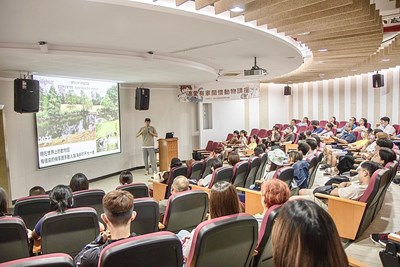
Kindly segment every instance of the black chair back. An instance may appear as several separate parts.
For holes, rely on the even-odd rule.
[[[225,216],[206,221],[198,225],[194,231],[192,242],[186,266],[191,267],[229,266],[230,267],[246,267],[250,265],[253,253],[257,242],[258,228],[258,224],[256,220],[253,216],[246,214],[235,214],[233,215]]]
[[[232,182],[233,174],[233,168],[231,167],[220,167],[213,172],[213,175],[208,187],[210,188],[216,183],[221,181],[225,181],[230,183]]]
[[[52,253],[54,254],[41,255],[33,257],[23,258],[20,259],[7,262],[1,265],[3,267],[74,267],[73,259],[69,255],[62,253]]]
[[[200,223],[204,220],[208,211],[208,194],[201,190],[190,190],[185,192],[176,193],[169,198],[164,217],[163,222],[165,226],[165,230],[173,232],[177,232],[184,229],[189,231],[193,229]]]
[[[256,175],[261,163],[261,159],[258,157],[254,157],[249,159],[249,165],[250,167],[249,172],[246,178],[245,184],[245,188],[248,188],[255,183],[256,177]]]
[[[191,167],[191,174],[189,176],[190,180],[191,179],[199,180],[202,176],[201,177],[203,170],[203,161],[197,161],[193,163]]]
[[[284,167],[279,169],[278,169],[275,174],[277,179],[279,179],[285,182],[289,187],[290,189],[292,181],[294,177],[294,169],[291,167]]]
[[[262,177],[265,172],[265,169],[267,165],[268,157],[268,153],[262,153],[260,156],[261,159],[260,166],[258,169],[256,176],[256,180],[259,180],[263,178],[264,177]]]
[[[249,168],[249,164],[248,161],[241,161],[237,163],[236,163],[234,167],[233,174],[233,185],[236,187],[244,187],[244,186]]]
[[[154,199],[150,198],[140,198],[134,200],[134,211],[136,211],[136,217],[131,223],[131,231],[141,235],[150,233],[158,231],[159,213],[159,205]]]
[[[171,187],[174,180],[177,176],[181,176],[181,175],[186,177],[187,173],[187,167],[185,166],[180,166],[182,167],[173,168],[171,169],[167,182],[167,187],[166,192],[165,199],[168,199],[171,194]]]
[[[25,224],[21,218],[15,217],[4,216],[0,218],[0,263],[26,257],[29,257],[29,248],[27,234]]]
[[[112,243],[103,249],[100,255],[98,267],[129,267],[133,266],[138,267],[163,266],[168,267],[177,267],[183,266],[182,246],[180,240],[175,234],[168,232],[158,232],[125,239]]]
[[[45,215],[45,218],[42,225],[41,240],[41,248],[43,254],[53,253],[57,253],[59,252],[68,254],[72,257],[75,257],[82,249],[86,245],[95,239],[99,233],[99,224],[96,212],[93,208],[87,207],[82,208],[75,208],[67,210],[63,213],[51,212]]]
[[[105,194],[106,193],[102,190],[98,189],[87,189],[89,190],[85,190],[73,192],[74,206],[75,208],[86,207],[90,207],[96,210],[97,215],[99,220],[101,220],[101,214],[104,212],[103,209],[102,201]]]
[[[201,178],[205,178],[208,175],[212,173],[211,168],[211,163],[213,158],[209,158],[211,157],[205,159],[204,167],[204,170],[202,174]]]
[[[17,200],[14,209],[14,216],[18,216],[22,218],[25,224],[28,229],[33,229],[38,221],[47,213],[51,211],[49,195],[41,195],[39,196],[33,196],[21,198]]]
[[[149,197],[149,193],[147,185],[144,183],[139,182],[135,182],[135,183],[123,185],[118,186],[116,189],[120,190],[124,190],[130,192],[134,197],[136,199],[138,198]]]

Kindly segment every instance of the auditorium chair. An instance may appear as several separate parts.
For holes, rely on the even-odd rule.
[[[318,163],[318,158],[315,156],[314,156],[310,159],[309,164],[309,175],[307,178],[307,187],[308,189],[308,184],[311,180],[311,178],[314,174],[314,178],[315,180],[316,171],[317,171],[316,167]],[[291,189],[291,196],[299,195],[298,194],[298,193],[300,189],[301,188],[297,187]],[[314,180],[311,181],[314,182]]]
[[[259,134],[258,132],[258,136],[261,140],[262,139],[267,137],[268,130],[266,129],[260,129]],[[250,136],[252,136],[251,134]]]
[[[325,127],[328,122],[327,120],[322,120],[319,122],[319,126],[323,128]]]
[[[188,169],[188,176],[186,176],[190,179],[200,180],[202,174],[204,165],[204,161],[196,161],[194,162],[193,162],[190,168],[190,174]]]
[[[131,232],[133,232],[140,235],[154,232],[158,231],[158,224],[160,215],[159,214],[159,204],[152,198],[140,198],[134,200],[134,210],[136,213],[136,217],[131,223]]]
[[[297,133],[301,133],[307,131],[308,127],[309,126],[303,126],[305,125],[298,127],[298,129]]]
[[[258,224],[255,218],[250,215],[241,213],[217,218],[205,221],[198,225],[194,231],[192,242],[188,258],[185,267],[205,267],[216,266],[245,267],[250,266],[251,261],[254,249],[257,243],[258,229]]]
[[[232,181],[234,186],[237,187],[244,187],[245,179],[246,179],[249,167],[249,165],[248,161],[241,161],[237,163],[236,163],[234,167],[233,168],[233,176]]]
[[[225,181],[230,183],[232,182],[233,174],[233,167],[221,167],[214,170],[211,181],[210,182],[208,186],[209,189],[211,189],[213,185],[221,181]]]
[[[266,134],[266,138],[270,137],[272,134],[272,130],[268,130]]]
[[[77,255],[81,251],[84,246],[94,240],[99,235],[99,224],[96,212],[93,208],[87,207],[82,208],[75,208],[69,209],[62,213],[52,212],[46,214],[42,225],[41,238],[41,248],[43,254],[56,253],[66,253],[73,257]]]
[[[284,125],[279,124],[277,125],[281,125],[280,130],[281,131],[285,131],[289,126],[289,124],[282,124]],[[282,134],[281,135],[282,137]]]
[[[160,201],[161,200],[166,199],[170,196],[171,192],[170,192],[173,181],[176,177],[181,175],[186,177],[187,173],[187,168],[186,166],[182,166],[180,167],[172,168],[169,173],[166,183],[161,183],[153,179],[147,180],[152,183],[153,183],[153,197],[156,201]]]
[[[204,220],[208,211],[208,194],[201,190],[190,190],[182,192],[172,194],[168,200],[168,202],[162,224],[160,224],[160,229],[177,233],[181,230],[186,230],[190,231],[196,227],[200,223]]]
[[[16,200],[14,211],[14,216],[18,216],[22,218],[25,224],[28,229],[33,229],[38,221],[43,217],[46,213],[51,211],[49,195],[40,195],[38,196],[34,196],[24,197]]]
[[[275,124],[274,126],[278,127],[280,131],[281,130],[285,130],[283,129],[282,128],[282,124]]]
[[[400,267],[400,235],[392,233],[388,235],[388,241],[386,245],[385,249],[379,252],[380,259],[383,266],[384,267]]]
[[[329,195],[321,194],[318,193],[314,196],[328,200],[328,212],[334,221],[339,233],[340,237],[352,240],[354,240],[360,236],[373,220],[380,196],[384,189],[385,185],[390,178],[390,170],[386,169],[380,169],[375,171],[370,180],[368,187],[358,201],[341,198]]]
[[[272,241],[271,237],[272,229],[280,210],[281,205],[272,205],[267,211],[264,216],[259,230],[258,241],[256,248],[256,252],[253,259],[252,266],[255,267],[274,267],[272,256]]]
[[[267,164],[268,158],[268,153],[263,153],[259,155],[259,157],[261,160],[260,165],[256,174],[256,180],[259,180],[263,178],[262,176],[264,175]]]
[[[225,141],[229,141],[233,138],[233,134],[232,133],[228,133],[226,138]]]
[[[385,167],[386,168],[390,170],[390,178],[385,185],[380,197],[379,196],[378,204],[374,213],[374,217],[376,217],[377,214],[380,210],[383,204],[387,190],[391,183],[395,177],[397,172],[398,164],[397,162],[388,162]]]
[[[153,266],[174,267],[183,266],[183,259],[181,242],[175,234],[168,232],[157,232],[124,239],[114,242],[103,249],[100,255],[98,267],[148,267]]]
[[[259,133],[262,129],[261,130],[256,128],[253,128],[250,132],[249,136],[251,136],[255,135],[259,136]]]
[[[26,227],[22,219],[17,217],[2,216],[4,217],[0,217],[0,263],[26,257],[29,257],[29,246]]]
[[[311,167],[309,170],[308,187],[306,188],[310,189],[312,188],[320,165],[323,158],[323,153],[321,152],[318,154],[317,154],[315,158],[316,158],[317,162],[315,167],[311,172]],[[311,166],[311,161],[310,164]]]
[[[397,136],[399,133],[400,135],[400,125],[398,124],[393,124],[394,129],[395,128]]]
[[[339,129],[343,128],[346,124],[348,122],[346,121],[340,121],[337,127]]]
[[[258,157],[253,157],[249,158],[249,171],[245,181],[245,188],[248,188],[255,183],[256,177],[257,172],[261,164],[261,159]]]
[[[212,172],[211,167],[212,158],[206,158],[204,161],[204,170],[202,174],[201,178],[204,178]]]
[[[124,190],[129,192],[133,195],[135,199],[138,198],[149,197],[149,194],[148,187],[145,183],[139,182],[135,182],[130,184],[121,185],[116,188],[118,190]]]
[[[273,179],[274,178],[284,181],[289,187],[290,189],[291,185],[294,175],[294,169],[291,167],[283,167],[279,169],[274,173]]]
[[[213,150],[213,143],[215,143],[211,140],[210,139],[207,143],[206,147],[203,149],[193,149],[193,152],[198,152],[202,153],[202,152],[210,154],[208,153],[211,153]]]
[[[74,267],[73,259],[69,255],[62,253],[51,253],[53,254],[42,255],[31,257],[23,258],[7,262],[1,264],[1,267]]]
[[[101,220],[101,215],[104,211],[103,212],[102,200],[105,194],[104,190],[98,189],[87,189],[89,190],[85,190],[73,192],[74,207],[76,208],[83,207],[91,207],[95,209],[97,213],[98,219]]]

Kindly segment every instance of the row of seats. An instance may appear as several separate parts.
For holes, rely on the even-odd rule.
[[[185,266],[198,267],[207,266],[228,266],[232,267],[255,266],[272,266],[271,230],[281,206],[273,206],[266,212],[259,230],[257,220],[252,216],[243,213],[221,217],[200,223],[195,229],[190,252]],[[101,252],[99,266],[117,266],[121,267],[130,266],[183,266],[182,246],[180,241],[176,235],[167,231],[163,232],[151,233],[122,240],[112,243]],[[28,258],[19,259],[2,264],[3,267],[16,266],[49,266],[73,266],[72,259],[69,255],[57,253]]]

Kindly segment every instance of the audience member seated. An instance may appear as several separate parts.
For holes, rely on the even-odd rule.
[[[395,136],[396,132],[395,128],[391,125],[389,124],[390,122],[390,118],[385,116],[385,117],[380,118],[380,123],[376,124],[376,127],[389,135],[390,137]]]
[[[341,132],[341,133],[336,136],[332,137],[337,143],[342,144],[347,144],[352,143],[356,141],[356,137],[352,131],[352,124],[350,123],[346,123],[346,124]]]
[[[271,147],[277,145],[281,139],[281,135],[279,131],[279,127],[273,125],[271,135],[267,137],[266,147]]]
[[[308,138],[304,141],[310,146],[310,150],[305,154],[305,159],[309,162],[313,157],[317,155],[318,149],[319,147],[316,139],[312,137],[310,138]],[[304,153],[303,154],[304,156]]]
[[[271,179],[262,183],[261,188],[261,201],[263,208],[263,213],[254,215],[258,222],[259,230],[264,216],[269,208],[274,205],[280,205],[284,203],[289,199],[290,195],[290,189],[286,183],[278,179]]]
[[[32,187],[29,191],[29,196],[45,195],[46,193],[43,187],[39,186],[36,186]]]
[[[354,130],[356,127],[356,121],[357,121],[355,117],[351,117],[350,119],[349,117],[348,123],[341,128],[337,129],[337,132],[340,133],[344,131],[346,131],[347,124],[350,124],[351,128],[351,130]]]
[[[120,185],[124,185],[133,183],[133,176],[131,172],[129,171],[123,171],[120,173],[119,180]]]
[[[254,150],[254,156],[259,157],[263,152],[264,154],[265,148],[263,148],[263,144],[259,144],[261,145],[257,145],[257,146]]]
[[[273,260],[275,267],[303,267],[307,266],[342,267],[347,267],[349,264],[335,225],[332,219],[328,213],[316,204],[307,200],[293,200],[285,203],[280,210],[278,217],[272,230]]]
[[[254,135],[250,137],[250,142],[247,146],[247,149],[250,150],[255,151],[253,150],[257,147],[258,143],[258,139],[257,135]]]
[[[360,153],[353,154],[356,156],[359,156],[364,158],[365,159],[370,159],[373,155],[375,152],[376,145],[376,141],[379,139],[389,139],[389,136],[380,129],[374,129],[373,132],[373,137],[372,135],[369,137],[372,143],[367,143],[362,149],[361,147]]]
[[[367,119],[365,118],[361,118],[359,121],[359,125],[355,127],[353,131],[363,132],[367,131]]]
[[[319,135],[321,139],[326,140],[330,139],[334,137],[334,135],[332,131],[333,127],[333,124],[331,123],[327,123],[325,126],[323,131],[318,134]]]
[[[298,196],[292,198],[302,197],[310,199],[315,201],[324,208],[327,208],[325,203],[317,198],[314,198],[313,194],[318,192],[335,196],[342,198],[354,200],[358,200],[364,193],[368,186],[371,177],[376,170],[382,168],[382,165],[372,161],[368,161],[361,163],[358,173],[357,180],[352,182],[343,182],[336,186],[333,185],[320,187],[315,189],[301,189]]]
[[[285,160],[285,154],[282,150],[278,149],[274,149],[276,150],[269,151],[268,154],[268,159],[267,163],[263,177],[263,180],[267,180],[272,179],[276,171],[277,170],[283,167]]]
[[[103,249],[108,245],[116,241],[135,236],[136,234],[130,232],[131,222],[136,218],[136,213],[133,209],[134,197],[129,192],[121,190],[113,190],[105,195],[103,199],[103,205],[104,213],[100,216],[107,226],[107,230],[102,233],[92,242],[84,247],[80,253],[73,259],[76,266],[97,267],[100,254]]]
[[[214,150],[210,153],[209,157],[212,158],[216,158],[222,154],[223,152],[224,154],[224,148],[222,146],[218,146],[214,148]]]
[[[176,193],[186,191],[189,189],[189,180],[184,176],[177,176],[174,180],[171,187],[171,196]],[[159,207],[160,221],[162,221],[162,219],[165,213],[166,207],[168,203],[168,199],[164,199],[159,202]]]
[[[324,147],[324,143],[322,143],[320,138],[318,134],[311,134],[310,137],[316,140],[317,144],[317,152],[322,152]]]
[[[211,189],[209,201],[209,219],[214,219],[219,217],[240,213],[240,208],[239,199],[235,187],[231,184],[225,181],[220,181],[214,185]],[[182,230],[176,235],[181,239],[182,245],[184,260],[186,260],[189,254],[194,232],[194,229],[190,234],[187,230]]]
[[[240,161],[240,157],[238,153],[236,151],[232,151],[229,155],[227,160],[229,165],[233,167],[237,163]]]
[[[298,151],[299,151],[303,154],[301,155],[306,155],[306,156],[310,153],[311,149],[311,148],[308,144],[307,142],[303,141],[302,141],[298,143]]]
[[[296,125],[299,127],[304,126],[308,126],[309,125],[309,121],[308,117],[304,117],[301,122]]]
[[[237,130],[236,129],[233,133],[233,137],[229,140],[224,141],[223,144],[226,145],[230,146],[232,145],[236,145],[238,143],[239,131]]]
[[[169,171],[173,168],[181,167],[183,165],[182,161],[178,158],[172,158],[171,161],[169,168],[169,170],[167,171],[160,172],[156,173],[155,177],[153,178],[155,179],[162,183],[167,183],[168,178],[169,174]],[[151,188],[151,186],[153,185],[149,185],[150,190]]]
[[[309,170],[309,164],[305,159],[304,161],[302,152],[298,151],[291,151],[289,154],[290,162],[293,163],[292,168],[294,169],[294,173],[293,180],[291,186],[292,189],[297,188],[304,189],[302,188],[307,188],[308,184]]]
[[[305,132],[302,132],[298,134],[298,141],[304,141],[307,137]]]
[[[293,126],[292,131],[293,133],[297,133],[298,130],[296,124],[296,120],[294,119],[292,119],[289,125],[289,126]],[[289,133],[289,132],[288,128],[285,129],[284,132],[285,135]]]
[[[373,134],[373,130],[370,128],[366,129],[364,130],[366,131],[361,131],[359,134],[361,135],[362,139],[348,145],[348,149],[353,150],[359,151],[365,147],[366,147],[366,145],[371,143],[373,142],[375,138]]]
[[[337,124],[336,117],[335,116],[331,116],[328,121],[328,123],[331,123],[335,129],[337,128]]]
[[[81,191],[81,190],[85,190],[89,189],[89,183],[87,178],[85,174],[81,173],[76,173],[76,174],[72,176],[70,183],[70,185],[69,185],[73,193],[74,192]]]
[[[240,133],[239,137],[238,144],[240,147],[247,147],[248,142],[247,135],[247,131],[243,130],[241,130]]]
[[[308,130],[304,132],[304,133],[306,137],[307,138],[311,137],[312,133],[312,131]]]
[[[290,125],[289,125],[287,129],[286,128],[287,132],[285,135],[282,139],[281,145],[290,144],[291,144],[295,141],[294,126]]]
[[[198,180],[198,185],[204,187],[208,187],[212,179],[213,172],[217,169],[223,166],[223,164],[221,160],[217,158],[213,159],[212,158],[211,167],[212,172],[204,178]],[[229,161],[229,157],[228,155],[228,159]]]
[[[310,133],[314,134],[318,134],[322,132],[323,130],[323,128],[319,127],[319,122],[315,120],[314,119],[311,123],[312,127],[313,127],[313,131]]]

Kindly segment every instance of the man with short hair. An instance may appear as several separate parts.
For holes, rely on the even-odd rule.
[[[97,267],[101,251],[108,245],[116,241],[135,236],[136,234],[130,232],[131,221],[135,219],[137,212],[133,211],[134,205],[134,198],[131,193],[121,190],[112,190],[103,197],[103,205],[104,213],[100,215],[102,219],[107,226],[107,230],[102,233],[92,242],[84,247],[80,253],[74,258],[74,263],[76,266],[89,267]]]
[[[391,125],[389,124],[390,122],[390,118],[386,116],[381,118],[380,119],[380,124],[379,122],[376,126],[384,132],[388,134],[390,136],[394,135],[396,133],[396,129]]]
[[[154,138],[154,137],[158,137],[158,133],[154,127],[150,125],[151,120],[150,118],[146,118],[144,122],[144,126],[140,128],[137,134],[136,133],[136,137],[142,136],[142,147],[143,157],[146,171],[145,175],[149,174],[149,169],[148,158],[150,157],[151,168],[152,168],[153,173],[157,173],[157,167],[155,155]]]
[[[186,191],[189,189],[189,181],[185,176],[181,175],[179,176],[177,176],[174,180],[171,187],[171,195],[173,195],[175,193]],[[160,218],[162,218],[165,212],[167,204],[168,204],[168,199],[164,199],[159,202],[159,208]]]

